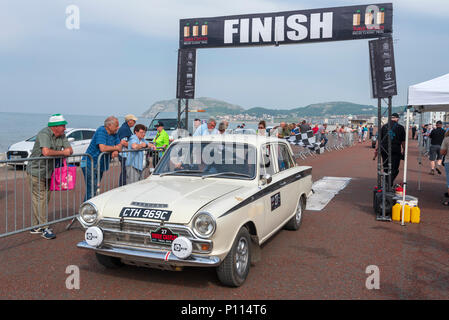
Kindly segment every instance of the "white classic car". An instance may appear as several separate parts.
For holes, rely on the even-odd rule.
[[[76,245],[80,248],[93,250],[99,262],[107,267],[116,267],[124,263],[133,265],[178,270],[185,266],[216,267],[218,277],[223,284],[230,286],[240,286],[247,277],[251,264],[260,259],[260,246],[281,228],[296,230],[300,227],[305,206],[312,184],[311,167],[296,165],[289,144],[284,140],[253,135],[213,135],[178,139],[170,146],[150,177],[144,180],[106,192],[91,199],[81,205],[78,219],[85,229],[85,240]]]

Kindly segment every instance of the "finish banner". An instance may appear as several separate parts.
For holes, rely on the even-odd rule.
[[[204,18],[180,19],[180,48],[201,48],[234,47],[289,44],[362,39],[383,37],[392,33],[393,8],[391,3],[363,5],[271,13]]]

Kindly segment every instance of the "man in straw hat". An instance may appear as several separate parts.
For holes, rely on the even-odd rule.
[[[117,133],[123,147],[128,149],[128,142],[130,138],[133,134],[131,128],[135,125],[137,121],[137,116],[136,118],[133,114],[129,114],[125,116],[125,122],[122,124]],[[121,164],[121,172],[119,178],[119,186],[127,185],[126,176],[127,176],[126,171],[126,167],[127,153],[123,153],[119,155],[119,160]]]
[[[29,160],[27,167],[27,173],[29,184],[31,185],[32,199],[32,208],[33,212],[32,219],[32,226],[39,226],[30,231],[34,234],[40,234],[46,239],[53,239],[56,237],[51,229],[45,226],[48,222],[48,205],[50,198],[50,186],[51,176],[55,166],[55,159]],[[67,157],[73,154],[72,148],[65,134],[65,130],[67,122],[61,114],[54,114],[50,116],[47,127],[41,130],[37,135],[30,157]]]

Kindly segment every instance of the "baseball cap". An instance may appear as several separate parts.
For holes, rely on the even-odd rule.
[[[127,121],[132,120],[137,121],[137,116],[136,118],[133,114],[129,114],[125,116],[125,121]]]
[[[394,118],[392,117],[396,118],[400,118],[398,114],[399,113],[392,113],[391,117]]]
[[[66,125],[67,123],[67,122],[61,114],[54,114],[50,116],[48,123],[48,127],[50,127],[62,125]]]

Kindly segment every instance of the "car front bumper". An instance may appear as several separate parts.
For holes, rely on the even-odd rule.
[[[151,251],[128,248],[104,246],[99,248],[88,245],[86,241],[83,241],[77,244],[77,248],[92,250],[100,254],[132,261],[136,261],[147,264],[152,264],[157,265],[166,264],[170,266],[186,266],[209,267],[213,267],[218,266],[221,262],[221,258],[214,256],[202,256],[193,254],[186,259],[179,259],[174,254],[169,251]]]

